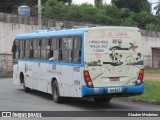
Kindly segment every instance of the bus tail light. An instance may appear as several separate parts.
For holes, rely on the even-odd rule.
[[[93,83],[92,82],[88,71],[84,71],[84,78],[85,82],[88,87],[93,87]]]
[[[136,82],[136,85],[138,85],[142,83],[143,82],[144,70],[145,69],[141,69],[139,72],[138,78]]]

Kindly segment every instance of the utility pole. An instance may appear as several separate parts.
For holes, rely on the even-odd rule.
[[[38,0],[38,23],[39,29],[42,29],[42,11],[41,0]]]

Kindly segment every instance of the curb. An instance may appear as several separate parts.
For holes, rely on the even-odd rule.
[[[137,98],[129,97],[128,98],[126,97],[122,98],[121,96],[120,100],[131,102],[136,102],[140,103],[151,104],[160,105],[160,101],[152,100],[141,99]],[[117,99],[118,99],[118,98],[117,97]]]

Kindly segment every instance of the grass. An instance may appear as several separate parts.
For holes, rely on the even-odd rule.
[[[143,99],[147,100],[151,100],[155,101],[160,102],[160,81],[158,80],[146,80],[144,84],[145,84],[144,90],[144,94],[143,94],[139,96],[135,96],[134,98]]]
[[[160,69],[145,69],[144,72],[150,74],[160,74]]]

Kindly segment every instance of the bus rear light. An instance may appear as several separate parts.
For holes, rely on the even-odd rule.
[[[88,71],[84,71],[84,78],[85,82],[88,87],[93,87],[93,83],[92,82]]]
[[[144,70],[142,68],[139,72],[139,74],[143,75],[144,74]]]
[[[138,78],[136,82],[136,85],[138,85],[142,83],[143,82],[144,70],[142,68],[139,72]]]
[[[90,77],[86,77],[86,81],[89,81],[87,82],[91,81]]]
[[[144,78],[142,77],[144,76],[140,75],[139,74],[138,79],[142,80]]]

